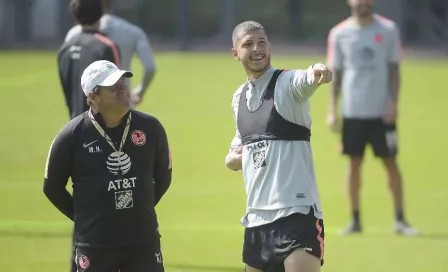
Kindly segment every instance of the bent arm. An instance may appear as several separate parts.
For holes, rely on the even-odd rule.
[[[143,97],[154,78],[156,70],[156,68],[153,51],[149,42],[149,39],[143,31],[139,31],[139,37],[138,42],[136,48],[136,52],[139,59],[144,69],[143,78],[141,83],[137,89],[137,94]]]
[[[235,171],[242,170],[242,150],[243,146],[242,145],[241,139],[238,132],[237,132],[233,140],[232,141],[230,150],[228,154],[226,155],[225,160],[225,164],[228,169]]]
[[[154,175],[154,206],[156,206],[167,191],[171,184],[172,178],[172,161],[171,152],[169,148],[166,132],[163,126],[159,123],[159,130],[156,147],[156,153]]]
[[[46,162],[43,187],[43,191],[46,196],[55,207],[66,216],[73,221],[74,219],[74,211],[72,195],[67,191],[66,187],[70,175],[72,159],[71,154],[71,149],[72,143],[69,129],[65,126],[52,142]]]
[[[398,103],[399,94],[401,77],[400,74],[400,65],[402,49],[400,35],[399,30],[394,26],[392,33],[392,37],[391,42],[388,59],[389,65],[389,87],[391,94],[391,99],[393,102]]]
[[[333,113],[337,113],[337,109],[338,99],[341,91],[342,81],[342,77],[343,73],[342,69],[343,65],[343,54],[338,38],[337,31],[334,27],[330,32],[327,39],[327,64],[333,71],[333,80],[330,88],[331,90],[330,96],[329,111]]]

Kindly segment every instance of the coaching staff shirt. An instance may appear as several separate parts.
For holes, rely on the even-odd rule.
[[[247,197],[247,212],[240,222],[246,227],[253,227],[267,224],[293,213],[299,213],[308,214],[313,206],[316,218],[323,219],[319,195],[315,176],[310,142],[306,141],[265,140],[257,143],[245,145],[242,158],[243,172]],[[317,89],[317,85],[313,85],[310,81],[312,71],[311,67],[307,70],[297,70],[285,71],[280,74],[275,85],[274,100],[275,109],[285,120],[307,128],[311,127],[309,99]],[[247,105],[239,105],[241,94],[245,84],[238,88],[232,99],[232,106],[234,118],[237,124],[239,107],[246,106],[249,111],[255,111],[260,107],[267,87],[276,69],[271,66],[265,73],[256,80],[248,81],[247,100]],[[237,132],[230,146],[234,148],[242,144],[241,136],[237,125]]]
[[[89,110],[78,116],[62,128],[55,138],[50,148],[46,166],[44,182],[44,192],[49,199],[61,212],[74,221],[76,246],[105,247],[150,244],[158,234],[158,225],[155,207],[170,185],[171,181],[171,162],[165,130],[161,123],[154,117],[131,109],[124,117],[120,126],[110,129],[105,126],[100,115]],[[66,189],[66,185],[70,176],[73,184],[73,197]],[[100,132],[101,129],[108,135],[114,144],[114,149]],[[95,128],[95,122],[102,128]],[[124,140],[121,151],[119,147]]]
[[[89,107],[80,85],[81,77],[84,70],[93,62],[99,60],[107,60],[115,64],[120,68],[120,51],[116,44],[103,35],[96,31],[83,29],[81,33],[74,37],[69,41],[63,44],[58,53],[58,65],[60,82],[62,86],[67,107],[69,108],[70,120],[86,111]]]

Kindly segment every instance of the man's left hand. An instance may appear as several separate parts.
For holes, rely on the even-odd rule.
[[[332,73],[330,69],[326,66],[323,64],[317,63],[312,66],[311,82],[320,86],[320,85],[328,83],[332,81]]]

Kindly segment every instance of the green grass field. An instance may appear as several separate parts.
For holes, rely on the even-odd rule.
[[[379,162],[374,159],[369,151],[364,169],[362,215],[365,231],[362,235],[341,238],[337,233],[350,220],[345,189],[346,161],[339,154],[339,139],[326,128],[325,121],[328,87],[322,87],[312,98],[313,134],[312,145],[325,216],[326,236],[326,263],[322,271],[361,272],[384,272],[388,271],[429,272],[448,271],[448,176],[446,157],[448,150],[446,120],[447,116],[448,86],[445,81],[448,70],[448,61],[408,61],[404,62],[399,125],[401,152],[399,158],[405,181],[406,214],[410,222],[424,233],[421,237],[397,237],[393,232],[393,212],[385,174]],[[241,255],[243,228],[238,222],[245,210],[245,195],[241,173],[228,171],[224,165],[224,158],[235,131],[230,105],[233,92],[245,79],[242,68],[227,54],[198,54],[162,53],[157,55],[158,71],[154,84],[139,109],[157,116],[166,127],[173,151],[173,185],[157,208],[161,226],[164,260],[167,272],[236,272],[242,270]],[[42,193],[44,166],[48,148],[53,138],[68,119],[56,70],[56,57],[54,52],[43,53],[3,52],[0,56],[0,107],[1,111],[0,174],[0,266],[2,271],[40,271],[53,272],[68,271],[70,247],[71,222],[58,212]],[[273,65],[283,68],[303,68],[314,62],[324,62],[324,57],[281,56],[273,59]],[[140,78],[140,67],[134,62],[136,78]]]

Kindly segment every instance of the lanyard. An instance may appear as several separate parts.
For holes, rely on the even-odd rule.
[[[114,151],[120,153],[123,147],[129,131],[131,119],[131,112],[130,112],[126,122],[126,125],[123,134],[120,144],[119,149],[117,150],[113,142],[109,136],[108,136],[104,130],[95,119],[90,110],[89,112],[89,116],[93,124],[98,131],[109,144],[113,149]],[[120,165],[120,156],[118,156],[118,161]]]

